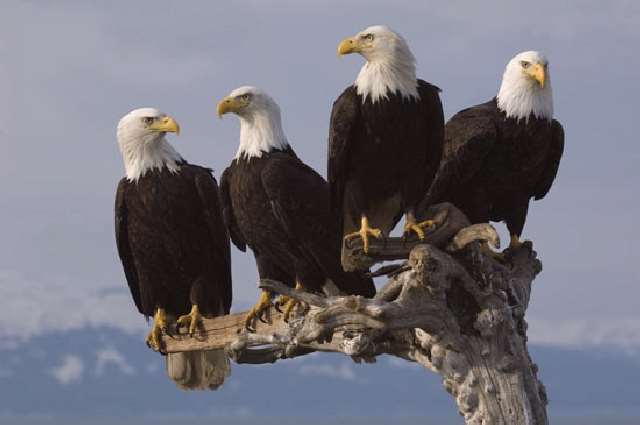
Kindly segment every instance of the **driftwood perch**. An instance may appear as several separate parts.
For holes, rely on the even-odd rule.
[[[444,388],[453,396],[467,424],[547,424],[545,388],[537,377],[537,368],[527,352],[525,314],[529,301],[532,282],[542,266],[529,242],[516,251],[503,253],[504,259],[499,261],[489,253],[486,244],[498,245],[498,233],[488,224],[469,225],[463,215],[451,205],[440,205],[432,212],[440,221],[428,244],[396,238],[372,243],[367,257],[356,246],[352,247],[357,264],[367,264],[374,260],[407,258],[372,299],[355,296],[325,296],[297,291],[275,281],[261,281],[261,287],[303,301],[308,307],[285,323],[280,312],[272,312],[271,323],[258,323],[254,334],[244,330],[244,313],[205,320],[201,333],[193,338],[183,334],[163,335],[166,352],[225,348],[229,356],[239,363],[269,363],[318,351],[342,352],[357,361],[374,362],[377,355],[387,354],[413,361],[442,376]]]
[[[431,207],[425,212],[424,219],[432,220],[437,227],[426,233],[424,240],[420,241],[413,235],[406,239],[402,238],[371,239],[369,243],[369,252],[365,255],[362,239],[356,238],[348,242],[344,242],[343,267],[347,270],[367,270],[377,262],[402,259],[407,259],[411,249],[420,244],[428,244],[440,247],[445,245],[462,229],[469,226],[470,222],[464,214],[450,203],[443,203]]]

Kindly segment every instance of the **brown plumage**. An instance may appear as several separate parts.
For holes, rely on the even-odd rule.
[[[420,99],[410,99],[396,93],[374,103],[368,98],[363,102],[362,96],[357,94],[355,85],[348,87],[335,102],[332,110],[328,146],[327,170],[331,196],[331,206],[343,224],[341,234],[350,233],[359,227],[361,214],[367,214],[373,227],[380,227],[386,234],[395,226],[404,213],[415,207],[422,198],[437,170],[441,158],[444,121],[438,88],[420,79],[418,90]]]
[[[232,296],[229,240],[225,229],[219,204],[217,183],[208,169],[182,162],[178,173],[172,173],[166,168],[150,170],[137,181],[121,180],[118,186],[115,213],[117,246],[134,302],[141,313],[151,317],[158,306],[165,308],[169,314],[180,315],[188,313],[192,303],[198,305],[204,315],[225,314],[229,312]]]
[[[243,251],[248,247],[253,251],[260,278],[278,280],[290,286],[299,284],[308,291],[322,292],[332,284],[344,293],[372,296],[376,291],[372,280],[358,273],[345,273],[340,266],[340,237],[338,227],[329,210],[329,189],[325,180],[314,170],[299,159],[289,144],[282,127],[280,108],[270,95],[255,87],[246,86],[235,89],[218,103],[217,109],[219,117],[229,112],[236,114],[240,122],[240,140],[238,153],[221,177],[221,195],[224,217],[235,245]],[[268,295],[264,293],[248,315],[247,326],[268,307]]]
[[[115,211],[115,227],[117,247],[134,302],[139,311],[146,316],[154,316],[152,329],[147,338],[147,344],[155,350],[162,350],[161,333],[170,331],[175,320],[194,333],[198,330],[202,316],[216,316],[229,313],[232,293],[229,237],[222,217],[217,184],[209,169],[186,163],[165,138],[167,132],[179,132],[178,122],[153,108],[139,108],[124,116],[118,124],[118,140],[127,176],[120,181],[116,194]],[[220,386],[229,372],[229,362],[223,350],[209,350],[195,353],[170,353],[166,356],[168,376],[182,389],[214,389]]]
[[[123,178],[118,185],[115,213],[117,247],[135,305],[142,314],[150,317],[158,307],[165,309],[170,318],[189,313],[191,305],[197,305],[202,315],[211,317],[230,313],[232,290],[229,240],[223,221],[219,202],[217,184],[209,169],[182,162],[177,173],[170,172],[166,167],[149,171],[135,183]],[[229,362],[223,350],[207,350],[193,353],[169,353],[166,358],[167,374],[179,388],[187,390],[217,389],[229,374]]]
[[[264,153],[259,157],[234,159],[221,177],[221,191],[224,215],[229,227],[232,240],[237,247],[244,251],[248,245],[254,254],[260,278],[275,279],[293,287],[297,280],[307,290],[321,292],[328,279],[343,292],[371,297],[375,292],[374,282],[358,273],[347,273],[342,270],[339,255],[340,239],[337,224],[332,218],[328,206],[328,185],[322,177],[298,158],[289,146],[282,150],[275,149]]]
[[[421,206],[422,212],[429,205],[445,201],[452,202],[464,212],[473,223],[504,220],[511,234],[519,237],[522,233],[528,210],[530,199],[541,200],[549,191],[557,173],[564,146],[564,131],[558,120],[532,116],[525,119],[508,118],[497,106],[495,98],[488,102],[460,111],[450,119],[445,128],[445,151],[443,161],[436,177]]]

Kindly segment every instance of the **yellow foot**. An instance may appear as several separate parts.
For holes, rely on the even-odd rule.
[[[201,324],[203,317],[199,312],[198,306],[194,304],[191,309],[190,314],[180,316],[177,320],[177,327],[179,328],[183,326],[188,327],[190,337],[194,335],[196,331],[198,326]]]
[[[361,227],[359,231],[348,234],[343,237],[345,241],[358,237],[362,239],[365,254],[368,254],[369,248],[369,236],[372,236],[376,238],[381,238],[382,234],[381,230],[379,229],[369,227],[367,217],[362,216],[361,223]]]
[[[161,308],[158,308],[154,316],[152,328],[150,332],[146,338],[146,342],[149,348],[153,349],[155,351],[161,351],[161,336],[163,331],[166,332],[167,328],[167,322],[165,310]]]
[[[424,240],[425,236],[425,230],[431,230],[436,227],[435,222],[431,220],[426,220],[419,223],[415,222],[415,217],[412,221],[408,216],[404,226],[404,233],[405,235],[409,234],[413,231],[418,236],[419,240]]]
[[[246,329],[250,330],[255,331],[255,323],[257,319],[264,322],[270,322],[270,309],[273,305],[271,301],[269,292],[263,290],[257,303],[251,308],[246,317],[245,321],[245,325]]]
[[[283,313],[283,320],[288,323],[291,313],[295,307],[301,305],[305,304],[287,296],[282,295],[275,301],[274,305],[277,310]],[[302,290],[303,286],[299,283],[296,283],[295,290]]]

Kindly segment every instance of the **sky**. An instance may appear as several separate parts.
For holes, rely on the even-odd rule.
[[[565,151],[556,182],[546,199],[532,203],[523,236],[533,241],[545,268],[535,283],[528,317],[531,342],[566,347],[612,346],[640,354],[639,231],[634,219],[640,215],[637,124],[640,58],[640,3],[633,1],[584,1],[384,2],[372,1],[100,2],[65,1],[43,2],[4,0],[0,24],[0,346],[20,344],[39,334],[104,326],[138,333],[147,326],[130,299],[114,242],[113,205],[116,186],[124,171],[114,132],[119,118],[136,107],[154,106],[178,119],[182,133],[168,139],[188,161],[212,167],[218,177],[238,149],[238,122],[233,116],[215,117],[215,103],[237,86],[251,84],[268,91],[282,107],[284,129],[300,157],[323,174],[330,109],[334,99],[354,80],[364,60],[356,55],[337,59],[336,46],[341,39],[374,24],[387,24],[405,37],[417,59],[418,76],[441,87],[446,116],[495,96],[505,64],[517,52],[534,49],[544,52],[549,59],[556,118],[565,126]],[[243,310],[257,298],[256,274],[252,256],[233,250],[234,310]],[[73,372],[79,366],[71,357],[64,366]]]

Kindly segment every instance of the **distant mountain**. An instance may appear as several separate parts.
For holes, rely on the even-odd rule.
[[[26,415],[30,418],[73,417],[237,417],[407,417],[442,416],[442,420],[433,423],[461,423],[452,400],[445,392],[438,377],[416,365],[386,357],[381,358],[374,365],[358,365],[345,356],[322,354],[262,366],[234,365],[231,376],[220,391],[212,392],[182,392],[164,374],[164,359],[146,348],[141,335],[131,335],[110,329],[89,329],[34,338],[16,349],[0,351],[0,419]],[[551,401],[551,412],[558,415],[639,414],[640,396],[636,383],[640,381],[640,359],[602,351],[564,350],[539,346],[532,348],[532,355],[538,364]]]

